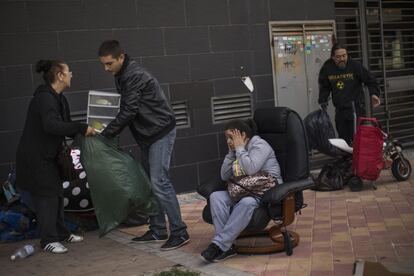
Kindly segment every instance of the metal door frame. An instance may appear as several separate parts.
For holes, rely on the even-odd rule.
[[[412,85],[405,86],[399,91],[395,89],[395,85],[400,77],[406,80],[412,78],[413,73],[405,74],[403,71],[414,70],[413,62],[408,60],[407,67],[403,69],[401,75],[399,75],[398,68],[387,67],[390,57],[386,54],[391,50],[385,48],[390,42],[385,39],[391,35],[386,33],[394,29],[389,25],[403,23],[412,24],[408,27],[401,27],[402,31],[413,31],[414,15],[411,13],[402,13],[414,9],[413,2],[401,0],[335,0],[335,20],[337,20],[337,26],[336,30],[343,40],[347,40],[347,32],[353,32],[358,31],[358,35],[357,42],[352,42],[348,46],[355,47],[359,47],[358,58],[368,70],[375,72],[382,94],[382,108],[378,110],[374,110],[374,116],[378,117],[382,123],[385,131],[393,136],[406,142],[405,145],[414,145],[414,124],[409,122],[409,118],[414,118],[412,111],[414,107],[412,96],[408,103],[410,104],[399,110],[400,103],[394,103],[399,96],[393,93],[405,92],[408,93],[414,89]],[[397,8],[401,10],[401,19],[392,19],[393,15],[388,15],[386,10]],[[344,18],[356,18],[355,27],[347,28],[346,22]],[[413,47],[411,44],[407,49],[412,51]],[[355,39],[351,33],[350,40]],[[413,54],[406,54],[408,58]],[[398,7],[401,4],[405,4],[405,6]],[[370,110],[370,106],[367,106],[367,110]],[[355,11],[354,13],[345,11]],[[401,28],[396,28],[397,32]],[[402,51],[406,51],[403,47]]]

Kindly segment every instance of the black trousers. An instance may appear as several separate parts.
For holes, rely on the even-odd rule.
[[[354,131],[354,116],[351,111],[349,115],[348,112],[342,112],[338,110],[337,111],[335,117],[336,128],[338,133],[339,138],[345,139],[344,140],[351,146],[353,141]]]
[[[40,237],[40,242],[42,249],[49,243],[62,241],[68,238],[70,234],[64,223],[64,212],[63,197],[53,196],[50,197],[33,195],[32,193],[32,200],[35,208],[36,214],[36,218],[38,226]]]
[[[338,134],[339,138],[344,139],[348,144],[348,145],[352,146],[353,142],[355,127],[353,126],[357,123],[354,120],[354,116],[359,117],[365,114],[364,106],[360,104],[355,105],[355,109],[351,108],[341,109],[336,109],[335,118],[336,127]]]

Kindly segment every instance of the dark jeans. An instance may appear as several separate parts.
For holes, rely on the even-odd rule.
[[[150,178],[152,186],[152,189],[160,207],[160,215],[150,217],[150,228],[157,236],[167,235],[165,215],[166,214],[169,222],[170,234],[174,236],[180,236],[186,233],[186,226],[181,217],[180,207],[176,195],[175,190],[170,180],[169,175],[170,161],[177,130],[175,128],[165,136],[149,146],[141,146],[142,151],[141,156],[143,166]]]
[[[32,194],[32,199],[36,213],[36,218],[39,232],[40,236],[40,242],[42,249],[49,243],[62,241],[68,238],[70,234],[66,227],[64,223],[64,212],[63,197],[54,196],[56,197],[37,196]]]

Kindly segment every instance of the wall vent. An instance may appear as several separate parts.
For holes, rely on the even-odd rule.
[[[252,94],[250,93],[248,94],[241,94],[228,96],[212,97],[211,100],[212,114],[213,124],[217,124],[229,121],[235,119],[243,119],[252,118],[253,114],[252,99]]]
[[[186,128],[190,127],[190,119],[188,109],[188,105],[187,101],[178,101],[170,103],[172,104],[172,106],[173,110],[175,114],[176,124],[177,128]]]

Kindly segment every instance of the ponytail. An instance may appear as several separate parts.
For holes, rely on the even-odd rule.
[[[58,60],[39,60],[36,64],[36,68],[35,68],[37,73],[43,73],[42,77],[45,82],[45,83],[50,84],[56,81],[56,74],[64,70],[63,65],[65,62]]]

